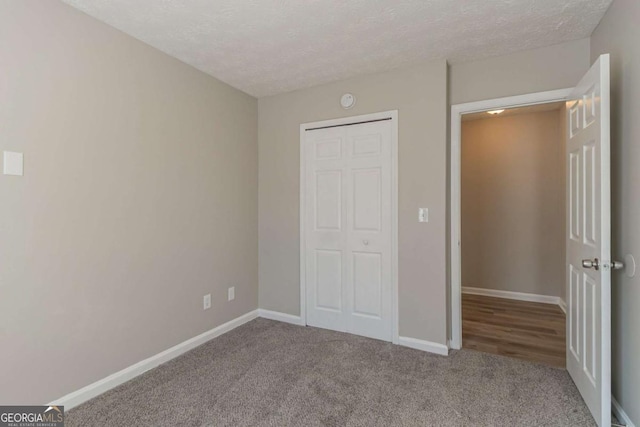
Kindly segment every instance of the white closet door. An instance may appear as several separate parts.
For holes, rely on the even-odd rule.
[[[391,280],[391,231],[392,227],[391,156],[391,120],[307,131],[305,137],[306,151],[305,253],[307,292],[307,324],[390,341],[392,333]]]
[[[345,131],[348,150],[347,212],[347,223],[348,228],[346,252],[347,256],[348,297],[347,301],[348,331],[360,335],[391,341],[391,170],[391,121],[385,121],[346,127]]]
[[[306,226],[305,247],[307,292],[307,325],[347,332],[346,283],[348,279],[346,273],[346,255],[345,250],[347,242],[346,213],[346,183],[345,170],[347,166],[347,151],[344,128],[337,127],[306,132],[305,142],[306,162]]]

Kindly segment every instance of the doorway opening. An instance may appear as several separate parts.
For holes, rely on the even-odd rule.
[[[574,89],[557,90],[461,104],[452,106],[451,117],[451,179],[450,186],[451,218],[450,271],[451,275],[450,300],[451,306],[450,327],[451,331],[449,345],[451,349],[461,349],[463,344],[462,332],[462,293],[463,289],[462,276],[462,152],[462,140],[463,118],[472,119],[475,113],[478,117],[493,116],[487,113],[503,110],[492,118],[500,120],[501,115],[505,118],[519,116],[508,111],[512,109],[536,106],[536,108],[545,109],[545,105],[557,103],[565,103]],[[466,285],[467,288],[479,288],[483,286],[473,282],[473,278],[470,278],[473,285]],[[465,120],[466,124],[474,120]],[[473,289],[467,289],[469,295]]]
[[[461,136],[461,261],[462,307],[462,347],[564,368],[566,336],[565,313],[565,204],[566,196],[565,171],[565,102],[551,102],[537,105],[471,113],[462,116]]]

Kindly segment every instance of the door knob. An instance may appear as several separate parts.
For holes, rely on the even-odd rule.
[[[598,271],[600,266],[598,258],[596,258],[592,260],[586,259],[582,260],[582,266],[585,268],[592,268]]]
[[[619,270],[624,268],[625,266],[625,264],[623,262],[619,261],[611,261],[611,268],[614,270]]]

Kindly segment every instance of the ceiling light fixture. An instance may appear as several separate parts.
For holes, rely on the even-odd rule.
[[[488,114],[495,115],[499,114],[505,111],[504,109],[500,109],[502,110],[498,110],[488,111]]]

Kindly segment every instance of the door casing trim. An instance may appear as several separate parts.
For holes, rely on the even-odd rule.
[[[353,124],[360,122],[372,121],[387,118],[391,118],[391,218],[392,225],[391,230],[391,282],[392,314],[391,319],[392,343],[399,344],[399,314],[398,275],[398,110],[392,110],[375,113],[300,124],[300,175],[299,179],[300,189],[300,200],[299,215],[300,228],[299,232],[300,238],[300,315],[303,324],[307,325],[306,308],[306,281],[305,224],[306,170],[305,134],[307,129],[331,126]]]

